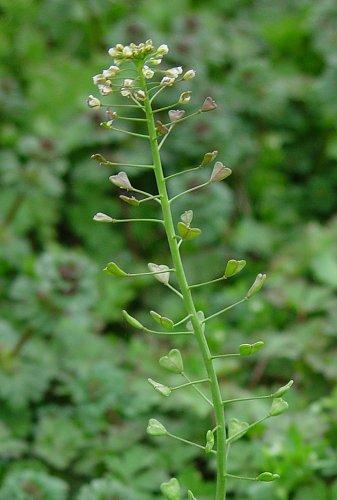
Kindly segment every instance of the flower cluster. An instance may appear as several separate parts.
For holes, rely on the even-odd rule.
[[[148,40],[144,43],[137,44],[131,43],[125,46],[121,44],[117,44],[113,47],[109,49],[109,55],[114,58],[115,64],[119,65],[126,61],[134,60],[143,61],[147,60],[151,64],[160,64],[162,57],[167,54],[169,50],[166,44],[161,45],[157,48],[154,47],[152,40]]]

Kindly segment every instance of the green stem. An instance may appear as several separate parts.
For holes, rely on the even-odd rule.
[[[192,381],[182,384],[178,386],[172,387],[171,388],[172,391],[187,387],[198,384],[208,382],[210,382],[210,379],[206,378],[204,379],[203,379]]]
[[[156,130],[153,112],[148,93],[146,82],[140,68],[138,68],[141,84],[145,93],[144,107],[147,119],[147,123],[155,176],[159,194],[161,195],[161,206],[167,238],[173,263],[173,266],[176,270],[176,276],[182,295],[187,314],[191,315],[191,321],[193,328],[210,382],[213,405],[216,423],[218,427],[217,438],[217,452],[216,456],[217,466],[217,479],[215,500],[224,500],[226,496],[226,434],[224,410],[222,403],[222,398],[219,384],[213,364],[209,347],[200,321],[198,317],[191,291],[187,281],[176,237],[169,199],[163,172],[158,144],[156,138]]]
[[[241,402],[254,400],[269,399],[273,397],[272,395],[266,395],[264,396],[258,396],[242,398],[238,398],[226,400],[223,401],[223,404],[238,402]]]
[[[190,285],[190,288],[195,288],[203,286],[217,282],[222,281],[226,279],[223,275],[222,277],[214,279],[209,281],[196,284],[192,285]]]
[[[193,442],[180,437],[170,433],[167,433],[167,437],[168,436],[179,441],[183,442],[183,443],[191,445],[199,448],[205,450],[205,447],[196,443]],[[215,454],[217,454],[216,453],[213,449],[211,452]]]

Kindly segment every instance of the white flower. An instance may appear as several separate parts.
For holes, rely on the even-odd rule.
[[[190,101],[191,97],[191,91],[184,91],[186,92],[182,92],[179,98],[179,101],[177,101],[181,104],[186,104]]]
[[[184,74],[182,78],[185,80],[189,80],[195,77],[196,74],[194,70],[190,69],[192,70],[189,70]]]
[[[131,79],[124,79],[123,86],[126,87],[131,87],[133,84],[133,80]]]
[[[162,56],[168,53],[169,51],[169,49],[167,45],[165,44],[163,44],[159,46],[156,52],[158,55]]]
[[[110,78],[116,75],[120,70],[121,69],[117,66],[111,66],[107,69],[103,70],[103,76],[106,78]]]
[[[93,81],[93,82],[95,85],[100,84],[104,84],[106,81],[106,77],[102,74],[98,74],[92,77]]]
[[[130,89],[123,87],[120,92],[123,97],[128,97],[132,94],[131,93]]]
[[[166,76],[164,76],[161,81],[160,84],[162,86],[172,86],[174,84],[175,80],[174,78]]]
[[[153,77],[154,75],[154,71],[150,69],[147,65],[144,65],[142,69],[142,72],[145,77],[145,78],[149,79]]]
[[[97,98],[92,95],[89,95],[86,101],[87,105],[91,108],[99,108],[101,105],[101,101]]]
[[[133,55],[133,51],[132,50],[129,46],[125,46],[123,49],[123,55],[127,57],[131,57]]]
[[[102,85],[98,85],[98,88],[100,92],[103,96],[110,95],[108,94],[112,93],[111,82],[109,81],[107,81],[106,84]]]
[[[165,71],[165,74],[168,76],[173,78],[177,78],[181,73],[182,75],[182,67],[176,67],[169,69]]]
[[[106,214],[102,213],[98,212],[100,213],[96,213],[93,218],[94,221],[103,222],[109,223],[113,221],[113,219],[111,217]]]
[[[138,90],[135,94],[136,99],[140,100],[144,100],[146,96],[144,91],[142,90]]]
[[[113,57],[117,56],[118,52],[116,48],[114,47],[113,47],[108,50],[108,54],[112,57]]]

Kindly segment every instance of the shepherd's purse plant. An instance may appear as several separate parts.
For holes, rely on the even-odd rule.
[[[161,150],[166,140],[181,122],[198,115],[216,110],[217,105],[212,97],[207,97],[195,111],[187,114],[183,108],[191,99],[191,91],[183,89],[172,105],[159,108],[155,106],[157,96],[168,89],[186,83],[197,75],[193,69],[184,70],[180,67],[160,69],[163,57],[169,52],[167,45],[156,46],[149,40],[144,43],[127,45],[118,44],[108,50],[114,64],[92,78],[102,97],[88,96],[87,103],[90,108],[105,109],[107,120],[100,125],[109,130],[132,135],[148,142],[152,160],[149,164],[118,163],[110,161],[100,154],[95,154],[91,157],[101,165],[114,168],[120,167],[145,169],[156,178],[157,193],[152,194],[138,189],[132,185],[126,172],[122,171],[110,176],[109,180],[123,192],[120,196],[121,200],[138,210],[143,203],[156,203],[161,214],[156,218],[144,218],[116,219],[111,215],[99,212],[94,217],[95,221],[109,223],[156,223],[165,231],[172,264],[148,263],[148,270],[141,273],[131,273],[124,270],[115,262],[109,262],[104,270],[117,279],[124,279],[151,274],[162,285],[167,287],[183,304],[186,313],[182,319],[174,320],[156,311],[150,311],[150,316],[159,329],[148,328],[126,311],[122,314],[129,325],[146,333],[171,336],[188,335],[198,346],[205,371],[205,377],[199,380],[191,380],[185,372],[182,355],[178,349],[173,348],[159,360],[161,367],[169,372],[181,375],[183,383],[174,388],[149,378],[148,382],[162,397],[168,397],[175,391],[192,385],[196,392],[209,406],[212,412],[213,422],[206,434],[205,443],[197,444],[175,435],[160,422],[154,419],[149,420],[147,432],[150,436],[171,438],[196,447],[216,461],[216,475],[215,500],[226,499],[226,487],[228,478],[253,481],[269,482],[279,479],[278,475],[269,471],[263,471],[255,477],[236,476],[229,472],[228,459],[231,445],[261,422],[281,414],[289,407],[283,396],[291,388],[292,380],[271,394],[247,398],[223,399],[214,364],[215,360],[252,355],[264,347],[262,340],[251,344],[241,344],[234,353],[212,353],[207,340],[206,325],[214,318],[252,298],[262,287],[266,278],[266,274],[260,273],[244,296],[235,302],[207,316],[203,311],[196,310],[193,294],[198,288],[216,282],[222,282],[237,275],[246,265],[245,260],[229,259],[221,275],[207,282],[192,284],[188,282],[183,263],[181,251],[185,243],[200,236],[202,230],[193,226],[193,211],[188,208],[181,215],[179,221],[174,221],[171,208],[175,201],[186,194],[224,180],[232,174],[231,170],[220,161],[216,161],[217,151],[206,152],[198,165],[170,175],[165,175],[161,159]],[[248,401],[255,399],[266,399],[271,405],[264,416],[255,422],[249,423],[237,419],[225,420],[226,407],[241,401]],[[172,178],[211,167],[211,172],[207,181],[171,197],[169,193],[169,183]],[[181,486],[175,477],[160,486],[165,499],[176,500],[182,498]],[[115,126],[116,121],[143,123],[145,129],[141,134]],[[111,96],[121,96],[126,99],[126,103],[103,103],[104,97],[110,100]],[[199,493],[188,490],[187,499],[196,499]],[[164,116],[168,111],[168,119],[158,119],[158,112]],[[201,389],[203,385],[209,388],[210,396]],[[125,115],[129,110],[134,116]]]

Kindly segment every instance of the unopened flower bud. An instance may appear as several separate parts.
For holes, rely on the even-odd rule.
[[[192,92],[190,91],[184,91],[186,92],[182,92],[179,98],[179,101],[177,101],[181,104],[186,104],[190,101]]]
[[[124,172],[119,172],[119,173],[115,175],[111,175],[109,178],[110,181],[118,187],[122,189],[128,190],[132,190],[133,189],[128,177],[126,173]]]
[[[106,113],[106,114],[108,118],[111,122],[117,119],[118,117],[118,116],[117,112],[113,111],[112,108],[107,108]]]
[[[169,51],[169,49],[167,45],[165,44],[163,44],[159,46],[156,52],[157,55],[161,56],[166,55]]]
[[[112,57],[116,57],[118,54],[118,50],[114,47],[110,48],[109,47],[108,54]]]
[[[206,97],[202,105],[201,110],[203,112],[211,111],[217,108],[217,105],[215,101],[212,97]]]
[[[110,66],[110,67],[104,70],[103,71],[103,76],[106,78],[110,78],[115,76],[120,70],[121,69],[117,66]]]
[[[113,219],[109,216],[103,213],[99,212],[95,214],[93,218],[94,221],[109,223],[113,222]]]
[[[129,197],[124,195],[120,195],[119,198],[126,203],[132,206],[139,206],[140,202],[134,197]]]
[[[151,69],[146,65],[144,65],[142,69],[142,72],[145,78],[147,79],[151,79],[154,75],[154,71]]]
[[[157,65],[161,64],[162,60],[161,58],[151,58],[148,62],[153,65]]]
[[[101,105],[101,101],[97,98],[92,95],[89,95],[86,101],[88,107],[93,108],[99,108]]]
[[[174,122],[180,120],[185,115],[185,111],[183,110],[170,110],[168,113],[169,117],[171,122]]]
[[[175,79],[178,78],[179,75],[182,74],[182,67],[180,66],[178,67],[171,68],[165,71],[165,75]]]
[[[167,431],[163,424],[161,424],[158,420],[154,419],[150,419],[148,423],[147,429],[147,433],[150,435],[157,436],[167,435],[168,432]]]
[[[126,57],[131,57],[133,53],[131,48],[129,46],[125,46],[123,49],[123,55]]]
[[[191,70],[186,71],[183,76],[183,80],[188,80],[192,79],[196,76],[196,72],[195,71],[191,69]]]
[[[247,299],[251,297],[261,289],[266,279],[266,274],[259,273],[256,278],[254,282],[248,291],[246,295],[246,297]]]
[[[164,76],[161,81],[160,84],[162,86],[172,86],[174,84],[175,80],[174,78],[166,76]]]

